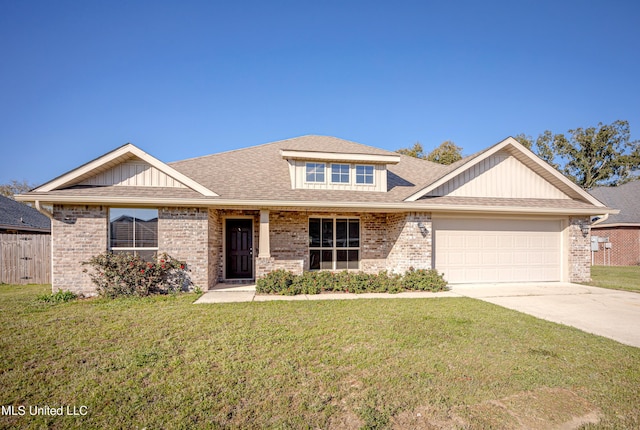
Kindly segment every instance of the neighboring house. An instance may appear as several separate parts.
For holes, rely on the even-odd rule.
[[[593,253],[593,263],[597,265],[609,265],[623,266],[640,264],[640,179],[615,187],[599,187],[590,191],[591,195],[603,202],[608,206],[621,210],[618,214],[611,215],[599,223],[594,224],[591,230],[592,236],[598,236],[601,240],[593,243],[598,243],[598,250]]]
[[[91,295],[95,290],[80,263],[104,251],[141,253],[144,257],[160,251],[188,262],[192,283],[206,290],[220,282],[251,281],[277,268],[299,273],[311,270],[405,271],[411,268],[437,268],[451,282],[584,281],[590,279],[590,252],[588,231],[590,216],[614,212],[552,168],[511,137],[479,153],[447,166],[332,137],[310,135],[166,164],[128,143],[17,198],[23,201],[53,205],[53,289],[67,289]],[[129,223],[126,237],[122,233],[124,219]]]
[[[51,223],[49,218],[33,208],[4,196],[0,196],[0,283],[16,284],[37,283],[49,283],[51,271],[50,241]]]

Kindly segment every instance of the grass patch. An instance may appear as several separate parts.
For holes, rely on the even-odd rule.
[[[630,291],[636,292],[640,292],[640,266],[591,266],[591,273],[592,281],[588,285],[605,288]]]
[[[193,306],[194,293],[144,298],[79,300],[46,307],[35,298],[46,291],[48,286],[0,286],[0,405],[87,406],[87,416],[0,416],[0,428],[333,428],[387,428],[402,422],[413,423],[417,416],[438,423],[457,412],[472,428],[482,410],[496,400],[513,403],[527,392],[570,392],[602,412],[599,426],[615,428],[640,428],[640,349],[468,298],[241,303]],[[562,405],[562,413],[571,416],[572,401]],[[584,414],[585,404],[575,414]]]

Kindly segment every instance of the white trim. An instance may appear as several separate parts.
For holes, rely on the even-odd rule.
[[[598,207],[604,207],[606,206],[541,159],[530,150],[522,145],[512,137],[509,137],[478,156],[471,159],[435,182],[406,198],[405,201],[415,201],[427,194],[479,162],[488,158],[504,148],[510,146],[546,171],[545,172],[561,182],[586,201]]]
[[[204,199],[206,198],[194,199],[152,198],[130,197],[104,197],[51,195],[41,196],[25,195],[15,195],[15,200],[31,202],[36,199],[46,203],[63,203],[89,205],[122,205],[123,207],[158,206],[177,207],[181,206],[206,207],[257,208],[289,208],[293,210],[309,208],[324,208],[355,209],[368,212],[377,212],[383,210],[402,212],[413,212],[417,211],[440,212],[515,213],[544,214],[585,215],[604,214],[602,213],[618,214],[620,210],[600,207],[574,209],[568,208],[553,208],[531,207],[440,204],[418,203],[407,204],[406,202],[358,202],[266,200]]]
[[[400,162],[400,155],[390,155],[363,154],[353,153],[340,153],[330,152],[308,151],[286,150],[280,150],[282,158],[294,160],[319,161],[333,161],[356,162],[362,162],[386,164],[396,164]]]
[[[106,164],[116,162],[120,159],[124,161],[128,155],[136,156],[157,169],[181,183],[205,196],[212,197],[219,195],[152,156],[138,148],[132,144],[128,143],[98,158],[64,174],[55,179],[40,186],[33,190],[33,192],[46,192],[71,185],[76,181],[86,177],[96,170],[102,167]]]

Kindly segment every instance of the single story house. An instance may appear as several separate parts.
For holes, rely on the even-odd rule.
[[[553,169],[511,137],[483,151],[446,166],[333,137],[311,135],[169,163],[163,162],[129,143],[15,198],[24,201],[52,205],[52,246],[53,288],[91,295],[95,291],[80,262],[105,251],[138,253],[146,257],[161,251],[188,263],[192,283],[206,290],[221,282],[251,281],[277,268],[298,272],[318,270],[390,271],[402,273],[411,268],[437,268],[450,283],[552,281],[587,281],[590,277],[589,217],[615,212]]]
[[[590,194],[607,205],[621,210],[618,214],[614,214],[595,222],[591,230],[593,247],[593,264],[601,265],[627,266],[640,264],[640,179],[615,187],[602,187],[591,189]]]

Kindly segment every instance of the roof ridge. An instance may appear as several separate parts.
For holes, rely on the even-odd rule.
[[[342,141],[380,152],[386,152],[390,155],[397,155],[396,152],[383,149],[353,141],[329,135],[307,134],[299,136],[265,143],[227,150],[227,151],[218,152],[190,158],[178,160],[166,163],[166,164],[170,165],[190,161],[208,158],[241,151],[251,150],[277,144],[282,144],[285,142],[308,138],[328,138]],[[328,152],[320,150],[317,152]]]

